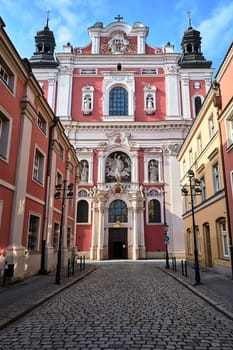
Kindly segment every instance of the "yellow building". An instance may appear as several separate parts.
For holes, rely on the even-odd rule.
[[[226,274],[230,274],[230,262],[226,202],[224,186],[221,145],[221,141],[218,122],[218,109],[216,95],[216,87],[214,83],[203,103],[202,107],[191,128],[182,146],[178,155],[181,171],[181,182],[183,198],[183,217],[185,240],[185,254],[187,260],[195,260],[195,246],[196,248],[196,262],[198,260],[201,267],[211,267],[216,270]]]

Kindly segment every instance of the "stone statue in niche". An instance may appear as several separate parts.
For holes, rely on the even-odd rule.
[[[84,109],[87,110],[91,109],[91,97],[88,95],[87,94],[84,98]]]
[[[83,162],[82,160],[82,164],[81,177],[81,182],[88,182],[88,175],[89,171],[88,167],[88,163],[85,159]]]
[[[154,104],[153,97],[152,96],[148,96],[147,99],[146,104],[146,108],[149,109],[154,109]]]
[[[152,182],[158,182],[159,180],[158,162],[159,161],[153,160],[151,160],[149,163],[149,181]]]

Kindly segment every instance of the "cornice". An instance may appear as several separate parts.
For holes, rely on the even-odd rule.
[[[177,120],[173,121],[151,122],[150,123],[144,122],[133,122],[129,123],[125,122],[118,123],[112,122],[111,123],[105,122],[101,122],[97,123],[93,122],[85,123],[87,122],[79,122],[67,120],[61,120],[66,130],[69,131],[73,130],[80,131],[101,131],[105,132],[114,131],[134,131],[145,132],[152,131],[156,132],[161,131],[188,131],[192,124],[192,120]]]

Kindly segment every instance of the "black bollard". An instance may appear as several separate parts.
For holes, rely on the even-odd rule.
[[[85,256],[83,256],[83,270],[85,270]]]
[[[72,260],[72,276],[74,276],[75,262],[75,257],[73,257]]]
[[[68,268],[67,275],[69,278],[70,274],[70,257],[68,260]]]
[[[185,277],[187,277],[187,262],[186,260],[184,265],[185,269]]]
[[[80,256],[80,271],[82,271],[82,256]]]
[[[181,267],[182,275],[184,275],[184,263],[182,259],[181,261]]]

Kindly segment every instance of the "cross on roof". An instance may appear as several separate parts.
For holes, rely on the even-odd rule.
[[[186,11],[186,12],[188,16],[188,23],[190,29],[191,27],[191,16],[190,16],[192,12],[193,11],[190,10]]]
[[[119,23],[121,19],[122,21],[123,19],[123,17],[122,16],[118,14],[114,19],[118,21]]]
[[[47,12],[46,23],[46,27],[48,27],[49,18],[49,14],[52,12],[48,9]]]

